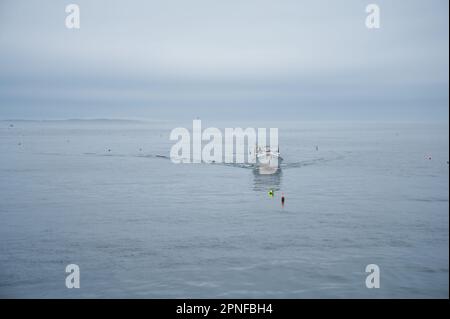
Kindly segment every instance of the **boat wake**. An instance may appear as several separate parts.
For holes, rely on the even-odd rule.
[[[301,161],[291,162],[285,159],[280,163],[280,169],[283,170],[299,168],[308,166],[319,165],[329,162],[339,160],[345,157],[341,155],[338,155],[333,157],[328,158],[324,157],[320,157]],[[81,154],[82,156],[110,157],[118,157],[122,158],[127,157],[133,157],[138,158],[151,159],[170,160],[170,156],[159,154],[129,154],[108,152],[100,153],[90,152],[86,152]],[[246,169],[256,169],[260,166],[256,163],[220,163],[212,161],[210,162],[203,162],[202,165],[216,165]],[[80,154],[50,153],[37,153],[41,155],[60,156],[79,156]]]
[[[285,159],[280,163],[280,169],[291,169],[323,164],[329,162],[339,160],[345,157],[341,155],[330,157],[331,158],[322,157],[306,160],[294,162],[290,162]],[[245,169],[255,169],[259,167],[259,164],[255,163],[220,163],[212,161],[210,162],[204,162],[201,164],[212,165],[216,165],[233,167]],[[158,155],[137,155],[137,157],[152,158],[158,158],[170,160],[169,156],[162,155],[156,154]]]

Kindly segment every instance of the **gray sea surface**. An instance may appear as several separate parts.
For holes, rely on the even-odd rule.
[[[304,298],[449,298],[449,124],[415,123],[288,122],[272,123],[203,123],[204,127],[279,127],[280,150],[284,160],[279,174],[263,177],[250,167],[239,165],[205,164],[174,164],[167,158],[174,141],[169,140],[170,131],[177,126],[192,127],[192,122],[91,120],[90,121],[0,121],[0,297],[19,298]],[[65,267],[72,263],[80,265],[81,289],[67,289]],[[365,284],[367,264],[377,264],[380,269],[380,289],[368,289]],[[287,200],[281,207],[280,197],[282,192]],[[275,189],[275,197],[267,196],[270,189]]]

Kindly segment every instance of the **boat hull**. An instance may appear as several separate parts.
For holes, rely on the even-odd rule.
[[[269,153],[262,153],[264,154],[259,154],[257,157],[257,164],[259,173],[263,175],[275,174],[280,168],[281,157],[277,154]]]

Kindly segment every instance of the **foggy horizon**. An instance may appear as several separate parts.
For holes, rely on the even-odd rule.
[[[365,27],[365,3],[358,1],[339,3],[323,1],[286,1],[282,5],[268,1],[222,2],[195,1],[187,3],[175,0],[164,3],[137,1],[127,4],[116,1],[79,1],[81,26],[79,30],[65,29],[65,1],[59,5],[48,1],[3,1],[0,10],[8,9],[9,15],[0,14],[0,119],[132,118],[155,119],[192,119],[197,118],[300,120],[313,121],[331,120],[386,121],[448,121],[448,1],[427,2],[411,1],[406,5],[401,2],[378,1],[381,8],[381,29],[370,30]]]

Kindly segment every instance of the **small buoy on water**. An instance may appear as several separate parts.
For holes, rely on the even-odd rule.
[[[282,206],[284,206],[285,201],[285,197],[284,194],[282,194],[281,201]]]
[[[274,196],[274,192],[271,188],[268,193],[270,197],[273,197]]]

